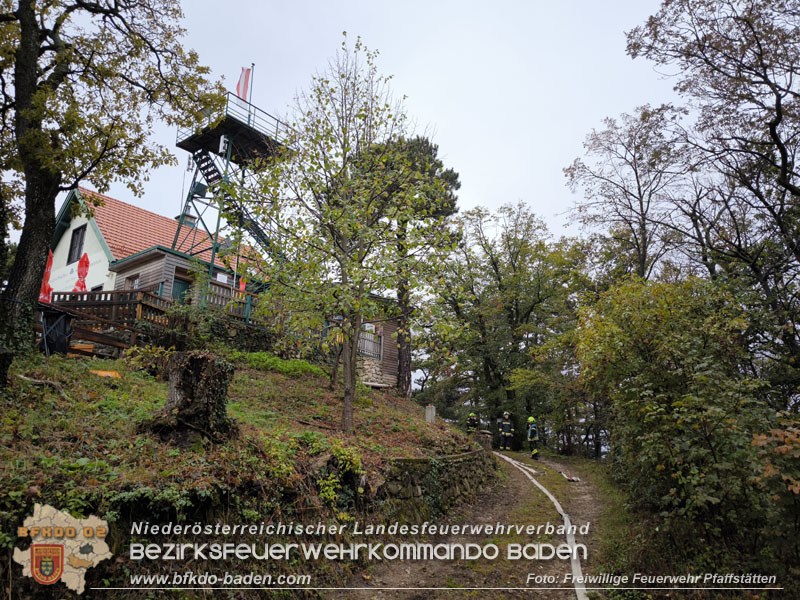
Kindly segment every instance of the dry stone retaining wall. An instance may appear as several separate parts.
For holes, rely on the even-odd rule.
[[[470,501],[482,486],[486,485],[494,476],[496,464],[491,454],[483,449],[461,454],[431,458],[408,458],[388,459],[389,466],[385,473],[385,481],[378,491],[378,499],[387,503],[391,512],[406,522],[417,523],[445,513],[457,503]]]
[[[384,373],[382,361],[371,357],[359,356],[357,365],[359,376],[364,383],[369,384],[378,384],[393,387],[397,386],[397,374]]]

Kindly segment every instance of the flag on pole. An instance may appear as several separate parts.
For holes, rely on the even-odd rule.
[[[241,74],[238,82],[236,88],[236,93],[239,98],[243,100],[247,101],[247,96],[250,83],[251,71],[253,70],[250,68],[242,68]]]

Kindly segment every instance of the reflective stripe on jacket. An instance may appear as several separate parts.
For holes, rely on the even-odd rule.
[[[506,435],[511,436],[515,432],[513,422],[509,419],[503,419],[500,423],[500,431],[502,435]]]

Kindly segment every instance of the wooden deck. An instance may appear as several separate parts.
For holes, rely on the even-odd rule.
[[[65,313],[71,317],[71,326],[73,333],[70,339],[68,354],[109,357],[116,358],[123,350],[136,345],[138,332],[136,328],[119,323],[115,324],[92,315],[65,307],[55,307],[60,313]],[[42,332],[42,323],[36,323],[34,329],[39,336]],[[40,303],[43,310],[50,305]]]
[[[141,325],[147,323],[163,329],[169,326],[169,309],[173,307],[174,301],[160,296],[152,291],[140,290],[125,290],[119,291],[71,292],[53,292],[50,305],[73,316],[72,326],[75,332],[71,339],[70,348],[71,353],[107,356],[117,356],[121,350],[135,346]],[[256,324],[252,316],[258,300],[254,294],[240,292],[230,287],[212,283],[209,293],[202,299],[205,306],[224,313],[234,321],[245,324]],[[37,333],[41,333],[41,325],[36,326]]]
[[[129,326],[133,326],[138,322],[147,322],[164,327],[168,325],[168,311],[174,304],[173,300],[161,297],[156,292],[139,290],[75,292],[54,292],[51,301],[53,305],[77,311],[109,323]],[[259,300],[254,294],[241,292],[230,287],[212,283],[208,294],[199,301],[204,305],[223,312],[235,320],[246,323],[254,322],[253,314]]]
[[[119,291],[57,292],[52,294],[50,305],[72,316],[72,326],[75,332],[71,339],[70,353],[116,357],[125,349],[136,346],[138,337],[154,326],[163,330],[170,326],[170,309],[176,304],[173,300],[162,297],[153,291],[143,290],[123,290]],[[201,300],[204,307],[224,313],[232,321],[246,325],[260,325],[254,317],[258,296],[212,282],[207,295]],[[383,336],[372,332],[362,331],[359,340],[358,351],[360,355],[380,360],[384,358]],[[41,333],[41,325],[36,326],[37,333]],[[196,296],[191,301],[199,301]]]
[[[60,308],[70,309],[112,325],[134,326],[137,321],[146,321],[162,326],[166,326],[168,321],[167,311],[173,303],[153,293],[133,290],[134,291],[57,292],[53,293],[50,303]]]

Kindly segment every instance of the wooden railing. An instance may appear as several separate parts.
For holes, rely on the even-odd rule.
[[[381,358],[382,344],[382,336],[366,331],[361,331],[359,336],[358,345],[358,353],[364,356],[379,359]]]
[[[225,311],[231,318],[248,323],[253,321],[254,312],[258,302],[258,297],[252,293],[240,291],[230,286],[220,284],[212,281],[209,286],[209,291],[206,297],[206,302],[210,307]]]
[[[153,322],[165,326],[167,322],[166,312],[172,302],[153,293],[144,291],[131,290],[124,291],[70,292],[57,292],[53,294],[51,303],[55,305],[74,309],[86,314],[108,322],[130,326],[134,325],[137,320],[143,320]]]
[[[138,332],[136,328],[118,322],[114,323],[70,307],[59,306],[54,308],[59,313],[69,316],[72,330],[69,352],[93,356],[100,355],[117,357],[122,350],[136,345]],[[38,322],[34,326],[34,331],[41,335],[43,329],[42,324]],[[41,308],[46,311],[54,305],[40,304]]]
[[[122,290],[120,291],[56,292],[52,294],[50,305],[71,316],[74,330],[70,351],[92,355],[108,355],[109,348],[115,357],[121,350],[136,345],[137,335],[142,332],[141,322],[149,322],[161,328],[169,328],[169,310],[174,302],[150,291],[138,290]],[[205,306],[225,312],[232,318],[240,322],[253,323],[252,312],[257,297],[226,286],[212,284],[205,299]],[[40,324],[35,330],[40,333],[42,329]],[[84,342],[88,342],[88,347],[84,348]]]
[[[73,292],[53,292],[50,304],[69,313],[74,318],[73,323],[76,333],[73,339],[80,340],[118,349],[123,349],[135,345],[137,337],[145,329],[137,325],[142,322],[148,322],[163,328],[169,327],[169,311],[174,302],[149,291],[137,290]],[[252,294],[240,291],[228,286],[212,282],[209,286],[205,301],[206,307],[224,312],[231,318],[243,323],[251,324],[258,298]],[[362,330],[359,337],[358,354],[380,360],[382,356],[382,336],[374,332]]]
[[[161,325],[167,325],[166,312],[172,302],[151,292],[136,290],[125,290],[121,291],[65,292],[54,292],[51,299],[51,303],[58,306],[77,310],[82,313],[110,323],[133,326],[137,320],[149,321]]]
[[[50,303],[58,306],[77,310],[84,314],[109,322],[132,326],[138,321],[144,321],[163,326],[169,325],[167,312],[173,304],[172,300],[164,298],[153,292],[141,290],[122,290],[116,291],[73,292],[54,292]],[[246,323],[252,322],[255,308],[257,304],[257,298],[254,294],[238,291],[231,287],[212,282],[205,298],[205,305],[211,308],[227,312],[230,317]]]

